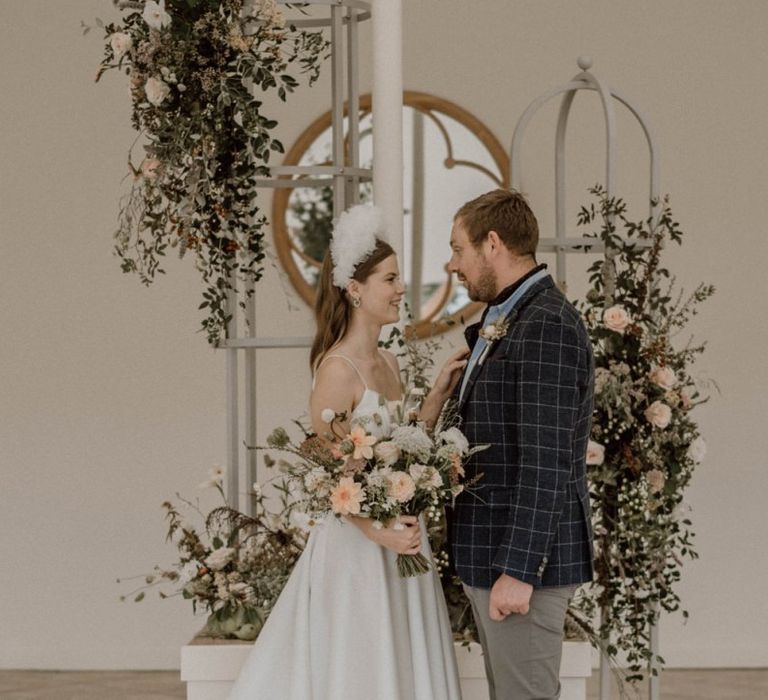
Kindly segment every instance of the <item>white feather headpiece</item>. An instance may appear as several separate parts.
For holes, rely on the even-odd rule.
[[[334,229],[330,249],[333,265],[333,284],[345,290],[353,275],[356,267],[374,251],[378,239],[386,242],[386,230],[383,212],[377,207],[365,204],[360,204],[351,207],[341,214]]]

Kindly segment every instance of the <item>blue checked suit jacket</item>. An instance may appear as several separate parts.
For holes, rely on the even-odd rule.
[[[463,430],[472,445],[487,444],[491,447],[472,456],[467,466],[467,479],[483,474],[477,483],[458,496],[450,519],[450,535],[454,567],[464,584],[489,589],[502,572],[536,586],[561,586],[591,581],[593,574],[593,553],[589,498],[585,474],[585,458],[592,417],[594,366],[590,341],[579,314],[548,277],[534,283],[507,317],[510,323],[506,336],[493,344],[483,363],[472,370],[459,408]],[[464,331],[472,348],[480,327],[478,322]]]

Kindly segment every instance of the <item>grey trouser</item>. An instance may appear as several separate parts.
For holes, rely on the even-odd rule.
[[[463,586],[471,603],[483,651],[489,690],[490,700],[557,700],[560,696],[559,672],[561,657],[565,614],[570,600],[578,586],[535,588],[531,598],[529,611],[526,615],[512,614],[499,623],[489,618],[490,589]]]

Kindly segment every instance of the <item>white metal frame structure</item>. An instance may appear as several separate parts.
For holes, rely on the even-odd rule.
[[[304,4],[329,6],[329,17],[308,17],[289,20],[296,27],[330,27],[331,35],[332,163],[328,165],[302,166],[274,166],[270,168],[270,177],[257,180],[260,187],[271,188],[325,187],[332,180],[334,195],[334,212],[340,212],[359,200],[359,182],[372,179],[371,170],[359,167],[359,113],[358,38],[359,24],[371,18],[370,2],[360,0],[301,0]],[[226,491],[228,505],[240,509],[240,470],[242,445],[253,446],[257,445],[256,352],[257,348],[306,348],[312,343],[309,337],[284,338],[256,337],[255,290],[252,286],[245,300],[246,335],[238,337],[238,296],[233,290],[229,294],[227,312],[232,316],[227,328],[227,338],[218,345],[226,351],[227,417],[227,452]],[[257,480],[257,454],[255,450],[245,449],[246,500],[242,511],[253,514],[252,484]],[[241,421],[238,353],[244,350],[244,433],[241,438]],[[349,162],[345,162],[344,131],[345,102],[349,103],[348,130],[350,135]],[[292,0],[276,0],[279,4],[288,5]]]
[[[520,190],[521,177],[521,146],[526,129],[536,112],[553,97],[563,95],[555,134],[555,237],[540,238],[538,251],[556,253],[556,281],[561,288],[566,289],[566,257],[568,253],[583,252],[584,246],[589,246],[590,252],[604,253],[607,261],[605,276],[607,306],[613,294],[613,276],[615,272],[612,251],[593,238],[568,236],[565,209],[565,139],[570,111],[574,98],[579,90],[595,90],[600,97],[605,124],[606,149],[605,186],[608,197],[615,196],[616,150],[616,121],[613,100],[618,100],[633,114],[643,131],[647,142],[650,159],[649,197],[650,215],[654,221],[658,214],[659,174],[658,153],[651,130],[647,122],[635,106],[615,89],[605,85],[590,72],[592,61],[588,56],[578,57],[577,64],[581,71],[568,82],[545,93],[532,102],[520,118],[514,130],[510,151],[512,188]],[[600,700],[609,700],[611,693],[611,677],[609,664],[606,657],[602,654],[600,669]],[[649,699],[656,700],[660,697],[660,677],[650,674]],[[651,647],[654,657],[658,654],[659,646],[658,625],[651,629]],[[657,670],[654,659],[649,666],[649,671]]]

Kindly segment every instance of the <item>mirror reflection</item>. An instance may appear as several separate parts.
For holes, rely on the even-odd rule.
[[[470,302],[463,287],[445,270],[450,254],[448,242],[454,214],[463,203],[495,187],[508,187],[508,161],[505,153],[490,131],[473,116],[458,106],[430,95],[407,92],[404,96],[403,114],[405,167],[404,180],[404,258],[401,271],[407,288],[406,298],[416,333],[422,337],[445,329],[462,318],[467,318],[481,306]],[[321,263],[330,242],[333,214],[333,192],[330,179],[326,186],[275,190],[273,218],[278,255],[294,286],[308,304],[314,304],[314,292]],[[331,116],[329,111],[309,126],[286,156],[285,165],[329,165],[331,158]],[[361,101],[360,132],[360,167],[370,168],[372,159],[370,96],[362,96]],[[360,202],[372,201],[371,182],[360,182],[359,187]]]

